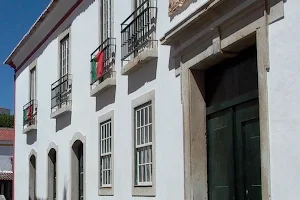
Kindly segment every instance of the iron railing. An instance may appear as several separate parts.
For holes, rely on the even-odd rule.
[[[154,40],[155,23],[156,17],[156,12],[157,8],[151,5],[152,0],[146,0],[124,21],[121,25],[121,60],[123,61],[133,54],[136,55],[141,49],[146,48],[154,48],[157,43],[157,40]]]
[[[53,112],[63,107],[64,106],[70,105],[72,103],[71,99],[72,85],[72,75],[68,74],[67,74],[63,76],[62,77],[51,85],[51,112]]]
[[[30,100],[28,103],[23,106],[23,128],[27,128],[27,127],[32,125],[36,125],[37,119],[36,121],[37,109],[37,101],[35,100]]]
[[[108,38],[91,54],[91,61],[90,59],[91,65],[91,78],[90,76],[91,83],[90,81],[91,86],[95,86],[102,82],[107,78],[114,77],[115,75],[114,69],[116,50],[116,39],[114,38]],[[97,63],[96,58],[99,53],[103,53],[103,64],[102,62],[103,68],[103,72],[100,74],[97,73]]]

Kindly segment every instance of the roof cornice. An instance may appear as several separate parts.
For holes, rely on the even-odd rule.
[[[48,16],[55,7],[60,0],[51,0],[51,1],[49,4],[39,17],[31,27],[29,30],[23,37],[17,45],[6,59],[4,62],[4,64],[10,65],[12,68],[16,69],[16,67],[14,63],[13,64],[13,59],[15,56],[26,43],[36,31],[45,19],[47,19]]]

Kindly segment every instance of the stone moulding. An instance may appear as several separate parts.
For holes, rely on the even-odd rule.
[[[169,16],[171,16],[178,8],[183,6],[188,0],[169,0],[169,9],[168,13],[169,11]]]

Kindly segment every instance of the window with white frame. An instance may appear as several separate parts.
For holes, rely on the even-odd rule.
[[[36,67],[35,67],[31,69],[30,72],[30,101],[33,100],[37,99],[36,98]]]
[[[153,178],[152,167],[152,148],[153,132],[152,134],[153,129],[152,124],[153,124],[152,117],[152,101],[144,104],[140,106],[135,108],[134,112],[135,122],[135,127],[134,125],[135,131],[134,137],[135,143],[135,181],[135,185],[140,186],[151,186]]]
[[[105,187],[111,187],[112,185],[112,123],[111,119],[108,120],[100,124],[100,187],[104,188]]]
[[[66,35],[60,42],[60,77],[62,77],[69,73],[69,57],[70,59],[69,52],[69,35]]]
[[[101,19],[102,23],[101,32],[102,32],[101,39],[102,43],[107,39],[112,37],[112,23],[113,25],[112,18],[112,4],[113,0],[102,0],[101,3]]]

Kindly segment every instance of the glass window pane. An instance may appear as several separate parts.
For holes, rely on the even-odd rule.
[[[141,144],[144,144],[145,143],[144,140],[145,129],[143,126],[141,129]]]

